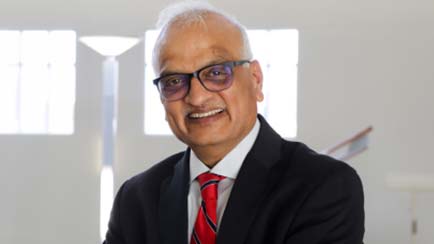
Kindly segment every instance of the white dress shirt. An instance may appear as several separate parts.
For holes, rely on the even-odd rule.
[[[209,172],[227,177],[218,183],[217,220],[217,231],[219,228],[219,223],[220,223],[234,183],[239,171],[246,156],[252,147],[256,139],[259,132],[260,124],[258,118],[254,126],[247,136],[218,163],[211,169],[198,159],[198,158],[193,151],[191,151],[190,158],[190,185],[188,197],[188,235],[190,239],[192,233],[202,198],[199,183],[196,178],[201,174],[205,172]]]

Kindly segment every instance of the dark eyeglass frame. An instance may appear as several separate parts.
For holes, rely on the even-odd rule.
[[[208,65],[192,73],[178,73],[168,74],[157,78],[153,80],[154,85],[156,85],[159,92],[163,99],[167,101],[174,101],[182,99],[189,93],[191,85],[191,81],[193,77],[199,80],[199,81],[204,88],[209,91],[213,92],[217,92],[222,91],[229,88],[232,84],[233,77],[231,77],[231,79],[226,86],[225,86],[220,89],[211,89],[207,87],[200,77],[201,72],[214,66],[222,66],[230,68],[231,72],[231,76],[233,76],[233,68],[247,63],[251,63],[251,61],[247,60],[240,60],[236,61],[228,61],[220,63]],[[181,96],[175,96],[175,98],[171,99],[169,97],[165,97],[163,92],[161,91],[161,87],[159,86],[159,82],[163,79],[170,76],[177,76],[175,75],[183,76],[187,76],[188,78],[187,88],[185,94]]]

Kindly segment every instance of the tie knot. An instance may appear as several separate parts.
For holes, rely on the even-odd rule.
[[[210,185],[217,184],[226,177],[212,173],[206,172],[201,174],[197,177],[202,190],[208,186]]]

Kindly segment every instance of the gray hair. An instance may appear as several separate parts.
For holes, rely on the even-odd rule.
[[[152,60],[155,73],[157,74],[159,53],[163,42],[164,34],[170,26],[176,22],[178,23],[182,21],[182,26],[187,26],[196,23],[206,24],[204,18],[207,14],[212,13],[222,16],[237,28],[240,32],[243,43],[243,59],[251,59],[253,57],[246,29],[236,18],[232,16],[204,1],[190,0],[181,2],[172,4],[168,6],[160,12],[156,26],[160,31],[160,32],[153,50],[153,55]]]

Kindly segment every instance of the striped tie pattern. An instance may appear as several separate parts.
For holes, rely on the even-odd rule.
[[[190,243],[193,244],[215,244],[217,229],[217,217],[216,210],[217,206],[218,188],[218,183],[225,177],[210,173],[206,172],[198,176],[198,180],[201,187],[202,202],[197,216]]]

